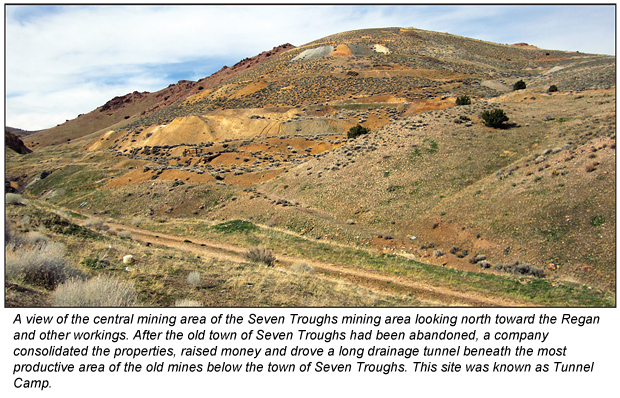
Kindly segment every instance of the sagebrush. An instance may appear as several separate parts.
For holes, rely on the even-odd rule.
[[[64,256],[64,245],[54,242],[44,242],[36,245],[18,246],[9,245],[5,246],[6,270],[6,277],[9,279],[22,279],[27,283],[32,285],[41,286],[49,290],[53,289],[58,285],[71,278],[82,276],[82,272],[74,268],[65,261]]]
[[[199,285],[201,277],[200,274],[201,273],[197,271],[193,271],[188,274],[187,281],[188,284],[194,287],[196,287]]]
[[[54,306],[63,307],[128,307],[135,306],[138,301],[138,296],[132,284],[122,280],[114,276],[100,275],[89,280],[72,279],[58,286],[52,296],[52,302]]]
[[[269,266],[274,266],[276,258],[273,253],[269,250],[261,246],[253,247],[249,249],[245,256],[249,261],[259,263],[263,263]]]

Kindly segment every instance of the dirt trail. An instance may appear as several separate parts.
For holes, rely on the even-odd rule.
[[[410,294],[426,305],[437,306],[509,307],[526,305],[524,303],[497,297],[487,296],[480,293],[468,292],[458,292],[443,288],[436,287],[416,281],[411,278],[364,270],[345,265],[321,262],[274,253],[278,261],[276,267],[288,268],[296,262],[304,262],[314,267],[320,277],[331,280],[345,281],[378,291],[394,294]],[[236,262],[247,262],[243,255],[247,249],[203,239],[194,238],[190,241],[183,237],[161,233],[156,233],[131,226],[109,223],[108,226],[131,231],[133,238],[138,241],[161,245],[196,254],[207,255],[218,259]]]

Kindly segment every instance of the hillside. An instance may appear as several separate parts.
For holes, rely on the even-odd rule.
[[[212,75],[195,82],[182,80],[154,93],[144,92],[135,92],[113,98],[100,107],[86,114],[79,115],[76,119],[69,120],[55,127],[37,132],[27,139],[28,144],[32,147],[55,145],[111,128],[118,125],[122,126],[168,108],[176,103],[205,89],[209,89],[245,71],[258,65],[268,58],[292,47],[289,43],[264,52],[254,57],[244,59],[230,68],[225,67]]]
[[[23,138],[33,154],[8,156],[6,180],[37,208],[73,214],[73,220],[99,217],[117,230],[103,235],[113,245],[128,245],[115,237],[120,228],[133,231],[132,247],[149,257],[147,243],[247,266],[240,253],[259,244],[273,251],[283,272],[302,260],[318,271],[309,281],[339,280],[348,286],[341,302],[315,300],[292,285],[258,305],[501,305],[598,306],[615,302],[615,57],[541,49],[531,45],[503,45],[411,28],[387,28],[340,33],[297,47],[283,44],[197,82],[180,82],[156,93],[134,93],[113,99],[87,115]],[[242,298],[248,285],[232,281],[236,267],[226,262],[225,270],[207,270],[234,295],[226,298],[225,305],[256,305]],[[31,208],[7,207],[7,217],[25,231],[35,227]],[[486,127],[480,114],[500,108],[510,118],[502,128]],[[156,286],[157,305],[169,305],[176,281]],[[129,278],[146,292],[150,289],[140,284],[154,275],[143,269]],[[347,131],[359,123],[371,132],[356,138],[347,138]],[[363,285],[372,301],[353,302],[355,288]],[[254,277],[275,278],[269,269],[257,268]],[[219,300],[205,291],[199,300],[206,305]],[[472,99],[469,105],[455,105],[461,95]],[[513,90],[514,82],[525,81],[526,90]],[[55,232],[56,237],[77,245],[70,237]],[[206,266],[191,262],[191,269]]]
[[[5,147],[16,152],[20,154],[24,154],[32,152],[29,148],[26,147],[21,139],[16,135],[10,132],[9,129],[5,129]]]

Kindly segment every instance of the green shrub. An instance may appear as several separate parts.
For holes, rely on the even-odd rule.
[[[480,116],[484,121],[487,127],[499,128],[503,126],[505,122],[509,120],[505,113],[502,109],[495,109],[491,111],[486,110],[482,112]]]
[[[5,246],[6,270],[6,277],[10,279],[22,278],[27,283],[32,285],[41,286],[49,290],[53,289],[58,285],[71,278],[83,276],[81,272],[67,264],[63,257],[65,248],[62,244],[54,242],[46,242],[39,245],[14,247],[10,245]]]
[[[58,286],[52,296],[52,302],[54,306],[63,307],[124,307],[135,306],[137,303],[137,294],[132,284],[121,280],[117,277],[112,277],[105,275],[101,275],[86,281],[76,279],[72,279]]]
[[[456,104],[457,106],[466,105],[470,105],[471,103],[471,98],[465,95],[461,96],[456,99]]]
[[[347,133],[347,138],[352,139],[356,138],[361,135],[366,134],[370,132],[370,129],[364,127],[359,124],[355,126],[351,127]]]
[[[526,88],[526,83],[522,80],[520,80],[513,85],[513,91],[522,90]]]
[[[548,92],[556,92],[558,91],[558,87],[555,85],[551,85],[548,90]]]
[[[245,255],[244,255],[249,261],[257,263],[263,263],[269,266],[274,266],[276,258],[271,251],[261,246],[256,247],[251,247]]]
[[[590,218],[590,224],[595,227],[598,227],[603,225],[606,223],[606,219],[604,216],[600,215],[596,215]]]

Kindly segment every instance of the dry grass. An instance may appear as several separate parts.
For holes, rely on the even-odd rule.
[[[5,248],[6,270],[6,278],[16,280],[21,278],[25,282],[32,285],[41,286],[49,290],[53,289],[59,284],[70,278],[82,275],[80,271],[74,268],[67,263],[64,258],[65,246],[59,243],[46,241],[41,243],[26,246],[22,245],[16,247],[8,244]]]
[[[176,301],[175,302],[175,307],[203,307],[202,303],[198,301],[189,299],[181,299]]]
[[[415,298],[407,296],[396,296],[375,291],[352,284],[306,273],[302,275],[289,271],[275,268],[260,268],[229,265],[230,269],[229,273],[230,277],[222,286],[225,290],[233,290],[246,299],[249,305],[317,307],[355,307],[360,306],[365,307],[393,305],[416,306],[421,305]]]
[[[124,239],[130,239],[132,235],[130,231],[124,230],[117,233],[118,237]]]
[[[105,231],[109,229],[104,223],[103,220],[102,220],[95,218],[90,218],[83,223],[83,226],[94,229],[98,231]]]
[[[53,305],[59,307],[128,307],[136,305],[138,297],[133,285],[116,277],[112,277],[103,275],[100,275],[92,279],[85,281],[78,279],[72,279],[58,286],[52,296]]]
[[[311,266],[304,262],[297,262],[291,266],[290,270],[292,273],[299,274],[313,274],[315,273],[315,269]]]
[[[272,252],[262,246],[256,247],[251,247],[245,255],[245,256],[249,261],[257,263],[262,263],[268,266],[274,266],[276,258]]]

